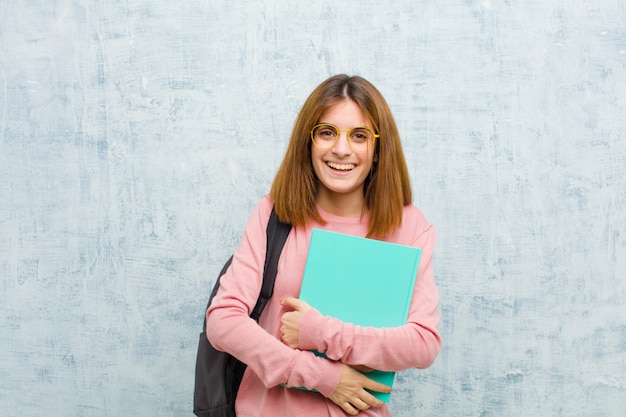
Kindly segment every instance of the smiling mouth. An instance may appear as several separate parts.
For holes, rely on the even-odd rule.
[[[355,164],[340,164],[332,162],[327,162],[327,165],[331,168],[336,170],[345,171],[349,171],[355,168]]]

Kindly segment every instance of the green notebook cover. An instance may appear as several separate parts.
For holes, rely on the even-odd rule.
[[[322,313],[359,326],[384,327],[396,327],[406,324],[422,249],[317,229],[313,229],[300,294],[300,298]],[[389,386],[393,385],[395,372],[372,371],[367,376]],[[390,394],[374,392],[374,396],[388,403]]]

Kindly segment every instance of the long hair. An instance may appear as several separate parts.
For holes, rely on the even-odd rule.
[[[318,122],[324,112],[336,102],[349,99],[355,102],[380,136],[376,141],[372,170],[364,184],[365,209],[371,212],[367,237],[382,238],[401,225],[403,207],[413,202],[408,171],[401,145],[398,130],[388,105],[381,93],[370,83],[362,77],[340,74],[327,79],[316,88],[306,100],[296,119],[285,156],[278,170],[270,191],[270,195],[274,202],[276,212],[280,220],[295,225],[304,225],[312,219],[326,223],[317,210],[316,199],[319,182],[313,168],[311,157],[311,130]]]

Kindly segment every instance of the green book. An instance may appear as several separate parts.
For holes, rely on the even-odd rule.
[[[313,229],[300,294],[300,298],[324,314],[356,325],[383,328],[397,327],[406,324],[422,249],[413,247],[364,238],[317,229]],[[370,378],[389,386],[393,385],[395,372],[375,371],[366,374]],[[375,396],[385,402],[389,401],[390,394],[374,392]]]

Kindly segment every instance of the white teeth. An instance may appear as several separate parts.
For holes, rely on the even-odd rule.
[[[355,168],[355,165],[353,164],[340,164],[332,162],[327,162],[327,165],[332,168],[337,170],[341,170],[346,171],[351,170]]]

